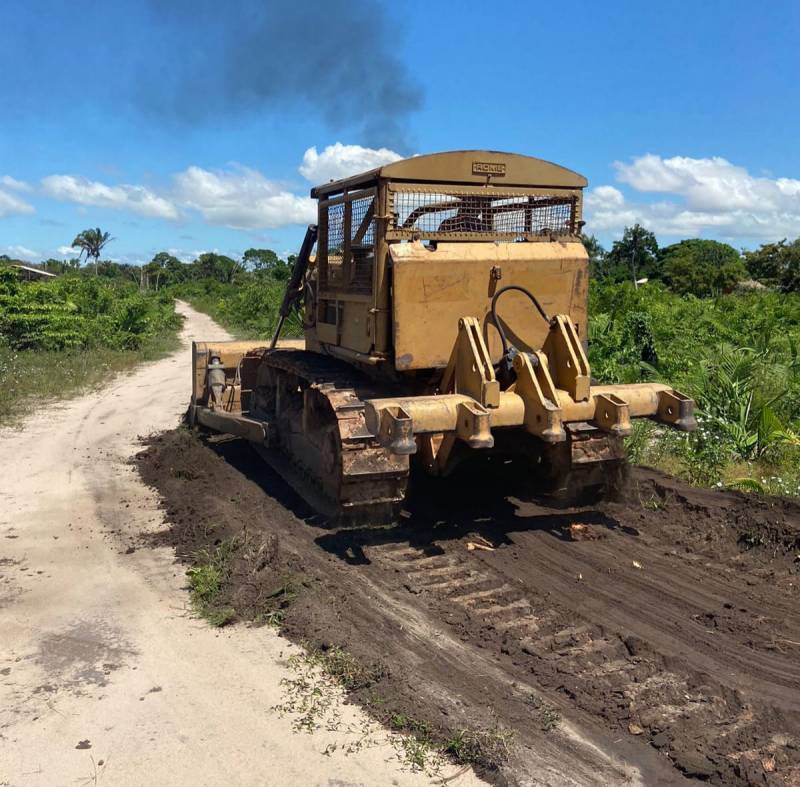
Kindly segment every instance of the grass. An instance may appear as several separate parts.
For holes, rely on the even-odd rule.
[[[396,732],[403,733],[399,743],[404,758],[411,767],[418,770],[424,770],[428,767],[430,759],[437,754],[437,747],[434,738],[434,731],[430,724],[401,714],[391,714],[388,725]]]
[[[312,732],[323,729],[344,735],[343,751],[350,753],[381,744],[385,739],[374,722],[368,721],[360,725],[346,724],[337,711],[342,690],[367,688],[383,674],[383,669],[363,666],[350,654],[337,646],[325,650],[311,649],[289,658],[288,663],[293,675],[281,681],[284,692],[284,701],[272,709],[280,713],[293,715],[292,728],[297,732]],[[430,774],[438,773],[441,765],[441,751],[435,740],[433,727],[423,721],[415,720],[400,714],[392,714],[388,720],[388,727],[397,734],[389,738],[399,758],[414,771],[424,771]],[[372,691],[368,705],[373,708],[383,705],[385,701]],[[328,745],[323,753],[330,754],[341,745],[337,743]]]
[[[253,587],[260,585],[259,573],[274,561],[278,551],[277,539],[255,537],[246,529],[238,534],[221,541],[214,546],[198,550],[194,555],[193,565],[186,571],[189,582],[192,606],[196,614],[214,626],[220,627],[239,619],[252,620],[255,624],[281,625],[290,606],[303,592],[316,588],[313,580],[301,574],[287,572],[282,574],[254,596],[250,594],[238,595],[237,608],[230,604],[230,588],[242,584]],[[358,676],[339,650],[333,649],[317,656],[317,664],[328,674],[334,676],[349,687],[354,687]],[[185,471],[179,469],[172,473],[181,478]]]
[[[459,765],[477,765],[494,770],[508,761],[510,744],[514,736],[513,731],[500,729],[498,725],[490,729],[462,729],[451,733],[446,737],[427,722],[396,712],[389,717],[389,725],[392,730],[402,733],[401,745],[406,760],[414,767],[423,770],[427,768],[430,759],[446,756]]]
[[[380,665],[364,665],[343,648],[336,646],[323,649],[306,647],[306,651],[288,659],[293,676],[282,680],[285,700],[273,710],[293,715],[292,729],[308,732],[323,729],[357,733],[358,742],[348,744],[348,751],[379,743],[372,731],[344,729],[335,708],[341,691],[369,690],[383,678],[386,670]],[[507,761],[514,732],[498,727],[483,729],[463,729],[455,731],[442,731],[428,721],[386,708],[385,699],[372,688],[365,704],[372,713],[384,721],[387,727],[396,734],[391,741],[401,759],[413,770],[438,774],[446,758],[460,765],[478,765],[495,770]],[[547,730],[557,723],[559,717],[554,713]]]
[[[281,679],[281,683],[284,693],[284,701],[272,708],[282,715],[289,714],[293,716],[292,727],[295,732],[312,732],[323,727],[337,729],[339,720],[335,712],[336,702],[338,698],[334,682],[320,670],[311,653],[290,656],[287,663],[294,676]]]
[[[792,497],[800,496],[800,468],[796,446],[788,445],[781,451],[774,451],[770,457],[747,460],[730,454],[723,441],[707,437],[704,443],[684,434],[672,431],[650,421],[642,419],[635,422],[632,436],[626,439],[629,460],[634,464],[647,465],[684,480],[694,486],[736,490],[763,495]],[[643,507],[658,510],[666,503],[659,500],[642,500]]]
[[[346,690],[353,691],[371,686],[379,680],[384,674],[383,668],[378,665],[366,666],[357,661],[351,654],[337,646],[328,649],[315,651],[312,655],[312,660],[329,676],[335,680]]]
[[[457,763],[467,765],[477,764],[490,769],[496,769],[506,762],[509,756],[509,747],[514,735],[513,731],[496,728],[483,730],[461,730],[449,738],[441,748],[442,752],[451,756]]]
[[[192,606],[197,614],[213,626],[220,627],[232,622],[236,616],[236,612],[232,607],[221,602],[221,597],[224,583],[230,571],[231,560],[239,545],[236,539],[228,539],[212,549],[205,549],[197,553],[194,566],[187,570],[191,593]]]
[[[14,426],[27,416],[51,402],[98,388],[119,372],[128,370],[140,363],[160,359],[180,347],[177,330],[147,338],[140,349],[134,350],[118,350],[106,348],[87,349],[68,351],[14,350],[0,343],[0,411],[0,426]]]

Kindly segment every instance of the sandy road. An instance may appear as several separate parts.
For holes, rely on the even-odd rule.
[[[289,721],[270,709],[282,700],[280,681],[289,674],[285,660],[295,648],[268,628],[213,630],[187,613],[184,575],[169,549],[128,550],[130,537],[163,525],[154,493],[144,487],[128,461],[139,448],[138,436],[175,426],[186,405],[190,370],[188,339],[228,338],[210,319],[181,304],[179,308],[186,318],[181,351],[120,377],[103,390],[47,409],[31,417],[21,430],[0,433],[0,785],[115,784],[414,785],[430,781],[402,768],[388,742],[345,755],[341,746],[331,754],[322,754],[330,742],[341,742],[339,733],[292,734]],[[339,708],[344,723],[360,727],[366,720],[353,705]],[[479,783],[469,772],[450,783],[460,785]]]

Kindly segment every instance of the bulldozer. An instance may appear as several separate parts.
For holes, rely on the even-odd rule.
[[[618,485],[632,418],[649,418],[684,432],[696,428],[693,400],[663,383],[605,384],[593,380],[587,356],[588,256],[582,241],[582,201],[587,179],[567,168],[529,156],[479,150],[420,155],[312,188],[318,207],[317,223],[309,226],[289,278],[273,336],[268,341],[194,342],[190,424],[246,439],[320,514],[338,520],[384,522],[396,517],[407,491],[410,466],[442,479],[475,457],[492,457],[501,474],[508,461],[522,460],[533,488],[556,499],[603,493]],[[280,340],[285,321],[295,312],[300,313],[304,341]]]

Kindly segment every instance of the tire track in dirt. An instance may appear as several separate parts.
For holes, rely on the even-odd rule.
[[[622,784],[627,778],[660,785],[692,778],[721,784],[794,785],[800,781],[800,647],[800,621],[796,605],[800,566],[800,506],[792,502],[694,490],[650,471],[635,471],[631,500],[588,509],[558,511],[504,496],[501,487],[463,481],[439,486],[416,485],[407,518],[394,527],[326,531],[307,518],[307,509],[242,446],[230,441],[210,448],[195,440],[177,449],[168,436],[151,448],[142,471],[160,490],[173,526],[168,538],[185,554],[188,545],[200,546],[196,532],[209,524],[202,511],[207,504],[217,525],[212,538],[230,536],[243,526],[279,536],[287,563],[279,569],[309,572],[321,586],[287,608],[284,631],[318,646],[342,645],[361,659],[387,664],[387,675],[370,689],[403,714],[417,714],[444,729],[497,723],[518,732],[513,758],[493,778],[501,783]],[[197,480],[164,479],[155,466],[166,461],[195,468]],[[369,706],[369,691],[356,691],[353,698]],[[548,732],[549,720],[561,713],[560,729]],[[494,545],[493,550],[469,549],[470,542]],[[214,487],[227,490],[224,499],[210,494]]]
[[[494,635],[486,635],[486,621],[461,623],[475,635],[496,640],[501,650],[521,652],[551,666],[554,685],[582,706],[649,738],[655,747],[665,751],[684,774],[701,778],[742,779],[744,783],[761,783],[766,772],[750,773],[749,758],[771,767],[777,750],[785,767],[780,775],[769,770],[770,783],[793,784],[800,776],[797,735],[800,719],[800,664],[797,651],[753,648],[750,635],[770,623],[777,631],[763,639],[797,644],[796,583],[788,583],[793,595],[781,600],[769,583],[766,598],[758,598],[755,588],[744,594],[772,615],[757,615],[744,625],[733,619],[726,621],[730,631],[708,628],[726,608],[735,610],[744,586],[760,584],[744,573],[725,581],[713,578],[710,593],[704,589],[712,563],[698,568],[660,545],[656,529],[643,540],[635,527],[623,524],[633,511],[617,506],[618,522],[610,523],[593,512],[575,512],[565,520],[591,529],[592,541],[580,544],[565,539],[559,528],[543,529],[536,520],[558,520],[563,515],[526,505],[528,516],[510,515],[494,517],[490,527],[479,527],[476,532],[500,542],[502,549],[473,556],[497,572],[497,582],[513,587],[544,620],[547,608],[556,613],[532,638],[508,635],[513,632],[491,622]],[[783,574],[798,576],[789,554],[783,554]],[[718,497],[718,506],[748,504],[745,498]],[[577,623],[573,628],[561,625],[565,617]],[[438,541],[452,549],[459,541]],[[790,504],[797,528],[797,506]],[[667,699],[659,704],[651,690]],[[624,700],[614,713],[614,698]],[[504,547],[513,549],[511,561]]]
[[[702,594],[693,593],[688,582],[683,583],[685,595],[671,592],[668,585],[654,580],[649,571],[647,580],[614,574],[613,586],[603,574],[603,566],[609,563],[587,556],[577,560],[553,543],[538,543],[533,557],[538,565],[547,566],[547,583],[532,583],[540,590],[559,590],[566,598],[575,583],[576,571],[592,589],[589,599],[582,594],[583,605],[572,608],[584,617],[590,612],[594,622],[623,628],[648,641],[664,640],[664,648],[681,655],[696,669],[715,670],[721,673],[732,667],[747,673],[754,689],[770,697],[773,702],[795,711],[800,710],[800,674],[796,661],[778,654],[761,654],[746,648],[740,649],[741,641],[722,632],[709,632],[695,621],[709,609],[709,605],[703,603]],[[788,625],[785,630],[790,637],[797,633]],[[642,599],[646,600],[646,609],[642,609]],[[697,584],[703,580],[695,577]]]

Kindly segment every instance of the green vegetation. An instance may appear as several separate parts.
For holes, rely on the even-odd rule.
[[[212,626],[222,626],[233,621],[236,613],[232,607],[223,603],[220,598],[226,580],[231,570],[231,560],[239,546],[236,539],[229,539],[222,542],[214,548],[200,551],[195,557],[195,564],[187,570],[191,593],[192,604],[196,613],[207,620]]]
[[[281,680],[285,695],[284,702],[272,708],[283,714],[287,713],[295,715],[292,725],[295,731],[311,732],[323,726],[327,729],[338,729],[341,723],[334,709],[342,690],[354,691],[371,686],[383,677],[384,671],[379,665],[369,667],[362,665],[348,652],[337,646],[317,649],[304,642],[304,651],[289,658],[288,665],[295,675]]]
[[[104,232],[99,228],[87,229],[78,234],[71,244],[73,248],[78,248],[82,257],[84,254],[87,260],[90,258],[94,260],[95,270],[95,275],[98,275],[98,264],[100,256],[103,250],[108,243],[113,240],[108,232]]]
[[[127,350],[140,348],[147,338],[177,327],[179,323],[174,313],[170,296],[139,292],[133,285],[122,282],[113,285],[90,277],[75,275],[37,282],[20,283],[12,269],[0,267],[0,336],[7,346],[16,350],[66,350],[102,347]]]
[[[297,574],[284,574],[274,588],[266,592],[260,600],[260,609],[255,618],[256,622],[279,626],[283,623],[289,606],[294,602],[303,591],[313,589],[315,584],[311,579]]]
[[[763,245],[757,250],[744,253],[744,258],[748,271],[753,278],[766,285],[777,287],[784,292],[795,292],[800,290],[800,237],[791,243],[787,243],[785,239],[777,243]]]
[[[688,436],[648,422],[637,422],[628,443],[632,460],[655,465],[698,483],[772,493],[800,495],[800,239],[769,244],[742,254],[728,244],[691,238],[661,249],[653,233],[635,224],[607,252],[593,236],[584,237],[592,273],[590,296],[590,358],[594,377],[605,382],[663,381],[696,398],[701,429]],[[98,382],[106,373],[163,350],[174,337],[176,322],[170,299],[183,298],[241,338],[268,338],[272,333],[293,259],[282,260],[273,250],[250,248],[238,260],[216,253],[204,253],[188,264],[163,250],[141,267],[98,260],[101,249],[110,238],[98,229],[82,232],[75,241],[95,264],[96,276],[88,276],[74,262],[47,261],[43,267],[63,275],[56,282],[19,284],[7,270],[0,280],[0,370],[10,382],[0,393],[0,405],[6,415],[32,391],[48,396]],[[290,588],[264,603],[264,619],[279,622]],[[302,333],[301,317],[294,313],[284,328],[287,337]]]
[[[207,314],[238,338],[248,339],[267,338],[271,336],[278,318],[278,312],[286,284],[269,276],[242,273],[235,283],[224,283],[211,279],[187,282],[170,289],[175,297],[188,301],[193,307]],[[302,325],[299,317],[294,313],[285,323],[283,336],[298,336],[302,334]]]
[[[166,354],[178,347],[177,331],[181,322],[174,310],[174,297],[184,298],[242,338],[268,337],[274,326],[293,258],[284,261],[269,249],[247,249],[240,261],[215,253],[204,253],[188,264],[165,251],[155,254],[151,261],[142,266],[99,259],[111,236],[99,228],[88,228],[77,235],[72,243],[79,257],[69,260],[50,259],[36,266],[59,277],[38,282],[21,282],[10,264],[22,262],[0,254],[0,406],[0,423],[12,422],[30,412],[37,402],[61,397],[97,386],[112,374]],[[286,323],[286,335],[299,335],[302,329],[296,314]],[[91,266],[80,267],[80,259],[84,256]]]
[[[658,243],[653,233],[637,224],[625,229],[622,239],[614,242],[611,251],[606,252],[593,237],[590,242],[593,271],[595,277],[617,281],[630,281],[653,277],[657,269],[658,257]]]
[[[350,653],[337,646],[332,646],[313,651],[309,655],[313,662],[326,674],[337,682],[347,691],[354,691],[371,686],[382,678],[385,670],[379,665],[366,666],[357,661]]]
[[[797,349],[800,344],[800,295],[763,291],[704,298],[676,295],[657,282],[636,288],[631,284],[605,281],[594,284],[590,296],[590,361],[594,377],[607,382],[664,381],[695,398],[699,411],[699,431],[687,436],[646,421],[637,422],[628,447],[632,460],[655,465],[703,485],[729,485],[781,494],[800,494],[800,362]]]
[[[730,291],[739,282],[747,278],[747,272],[740,255],[734,248],[726,244],[711,240],[692,239],[682,241],[661,250],[659,255],[660,273],[664,281],[671,290],[680,294],[692,294],[700,296],[709,296],[722,292]]]
[[[725,243],[693,238],[660,249],[654,234],[637,224],[629,228],[607,253],[594,237],[585,238],[593,275],[590,297],[590,358],[594,377],[605,382],[664,381],[694,397],[700,411],[700,430],[687,436],[648,422],[637,422],[628,447],[634,461],[656,465],[696,483],[784,494],[800,494],[800,382],[797,349],[800,344],[800,296],[793,293],[800,280],[800,242],[769,244],[744,255]],[[183,278],[170,289],[243,338],[266,338],[273,330],[289,267],[271,251],[248,249],[240,263],[216,255],[203,255],[185,268]],[[298,334],[302,325],[296,316],[286,335]],[[746,289],[737,286],[750,276],[756,280]]]
[[[423,770],[427,768],[429,759],[435,754],[436,750],[435,730],[428,722],[419,720],[399,713],[389,715],[389,725],[392,730],[402,734],[399,744],[406,762],[415,770]]]
[[[9,422],[31,411],[35,402],[80,391],[98,384],[114,372],[127,368],[140,361],[157,358],[178,346],[177,333],[180,323],[171,298],[164,295],[140,292],[136,286],[123,280],[109,280],[76,272],[40,282],[20,282],[14,269],[0,264],[0,380],[0,422]]]
[[[594,236],[584,236],[583,240],[590,258],[591,271],[595,280],[622,282],[627,281],[662,281],[673,292],[708,297],[731,291],[739,284],[748,280],[758,289],[770,288],[786,293],[800,291],[800,237],[789,244],[785,239],[777,243],[765,244],[756,250],[740,252],[727,244],[712,240],[688,239],[660,249],[654,234],[637,224],[625,229],[622,239],[614,242],[610,252],[604,249]]]
[[[507,761],[509,754],[509,747],[514,735],[513,731],[500,729],[498,725],[491,729],[462,729],[445,735],[427,722],[399,713],[392,713],[388,719],[390,729],[404,734],[400,744],[405,758],[414,768],[421,770],[426,769],[430,758],[445,755],[458,764],[465,765],[478,765],[491,770],[497,769]]]
[[[628,446],[632,460],[655,465],[702,485],[724,485],[748,491],[800,495],[800,364],[797,353],[800,335],[800,239],[763,245],[757,250],[741,253],[725,243],[691,238],[660,249],[653,233],[638,225],[627,228],[607,253],[593,236],[584,238],[592,271],[589,336],[593,377],[606,382],[664,381],[695,398],[699,409],[699,431],[685,436],[649,422],[636,422]]]
[[[187,570],[193,611],[212,625],[223,626],[236,621],[247,620],[259,625],[280,626],[284,621],[289,608],[303,592],[316,590],[316,583],[311,577],[285,570],[278,570],[275,565],[279,552],[279,543],[276,535],[253,532],[245,528],[227,538],[214,538],[214,546],[197,550],[193,555],[191,567]],[[342,682],[350,687],[344,677],[346,670],[345,661],[336,658],[341,654],[334,651],[328,654],[329,672],[337,662]],[[190,480],[195,477],[191,469],[176,467],[169,470],[175,478]],[[219,529],[211,526],[203,533],[208,540]]]
[[[355,740],[345,744],[343,748],[348,754],[379,743],[381,739],[369,725],[359,728],[344,724],[336,711],[341,689],[351,692],[368,690],[377,685],[387,673],[381,665],[364,665],[344,649],[337,646],[317,649],[306,644],[304,652],[291,656],[287,662],[294,675],[283,679],[284,701],[272,709],[280,713],[293,715],[292,726],[295,731],[311,732],[323,728],[355,736]],[[481,766],[495,770],[507,761],[514,731],[501,729],[498,725],[483,729],[444,730],[426,721],[386,707],[387,702],[372,689],[365,704],[396,734],[391,741],[401,759],[415,771],[422,771],[432,776],[439,774],[445,757],[459,764]],[[339,745],[333,744],[324,753],[331,754]]]
[[[243,253],[241,261],[215,253],[203,253],[190,263],[183,263],[165,252],[160,252],[143,268],[147,283],[156,290],[166,288],[171,295],[189,302],[192,306],[208,315],[239,338],[265,338],[270,336],[277,321],[279,309],[294,258],[291,254],[288,260],[281,260],[273,250],[250,248]],[[299,336],[303,332],[299,316],[293,313],[284,326],[284,336]]]
[[[495,727],[494,729],[476,730],[465,729],[459,731],[444,742],[442,749],[444,753],[450,755],[458,764],[476,764],[491,769],[497,769],[507,761],[509,756],[509,747],[514,735],[513,731],[505,730]]]

